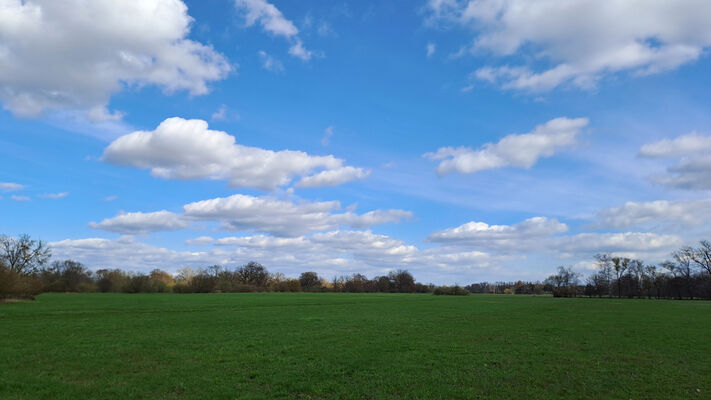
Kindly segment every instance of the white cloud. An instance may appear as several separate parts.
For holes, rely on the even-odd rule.
[[[268,54],[264,51],[260,50],[258,53],[262,66],[266,70],[272,72],[284,72],[284,67],[281,61]]]
[[[220,238],[213,242],[218,246],[234,246],[254,248],[269,248],[278,249],[301,247],[308,245],[308,241],[304,236],[294,237],[278,237],[262,235],[257,235],[253,236],[233,237]]]
[[[0,182],[0,190],[8,192],[13,191],[17,191],[21,190],[25,188],[25,186],[20,184],[8,182]]]
[[[235,0],[235,6],[239,9],[245,11],[245,22],[247,26],[252,26],[258,22],[262,27],[266,31],[277,36],[282,36],[288,38],[298,35],[298,30],[292,22],[284,17],[282,13],[272,4],[264,0]]]
[[[426,45],[426,56],[429,58],[433,56],[434,55],[436,51],[436,44],[431,42]]]
[[[702,152],[707,152],[711,151],[711,136],[704,136],[692,131],[692,133],[680,136],[674,139],[664,139],[657,142],[646,144],[641,148],[639,153],[641,157],[659,158],[680,157]]]
[[[570,235],[564,235],[568,230],[567,225],[545,217],[535,217],[513,225],[491,225],[481,222],[472,222],[456,227],[433,233],[426,240],[439,243],[441,247],[435,249],[446,254],[453,254],[459,251],[477,251],[486,250],[488,256],[501,258],[507,255],[525,257],[533,255],[545,255],[568,259],[587,259],[600,252],[608,252],[629,257],[641,258],[658,262],[684,243],[683,239],[677,235],[646,232],[624,232],[620,233],[608,232],[586,232]]]
[[[271,190],[290,183],[297,176],[307,176],[316,171],[342,170],[344,161],[333,156],[313,156],[303,152],[290,150],[274,151],[237,144],[234,137],[222,131],[209,130],[207,122],[200,120],[187,120],[180,118],[169,118],[164,121],[153,131],[138,131],[118,138],[107,147],[102,160],[115,164],[150,169],[153,176],[168,179],[198,179],[227,180],[231,187],[252,187],[264,190]]]
[[[214,242],[215,242],[214,238],[207,236],[202,236],[195,238],[186,240],[185,243],[187,245],[203,245],[210,244]]]
[[[443,175],[453,172],[470,173],[509,166],[524,168],[530,168],[537,162],[539,158],[552,156],[560,148],[569,147],[576,143],[577,136],[588,123],[588,118],[580,118],[572,119],[561,117],[549,121],[542,125],[537,126],[533,131],[525,134],[513,134],[506,136],[496,143],[488,143],[476,150],[466,147],[454,148],[450,147],[440,148],[436,153],[428,153],[423,156],[432,160],[442,160],[437,167],[438,174]]]
[[[299,58],[303,61],[309,61],[314,54],[314,52],[306,49],[303,45],[302,41],[298,38],[293,45],[289,49],[289,54],[295,57]]]
[[[628,202],[622,206],[603,210],[598,214],[599,225],[615,228],[625,228],[639,225],[666,227],[672,225],[680,227],[693,227],[708,224],[711,220],[711,200],[674,201]]]
[[[465,245],[490,249],[507,249],[519,251],[540,245],[540,241],[557,234],[568,232],[567,225],[556,220],[543,217],[534,217],[513,225],[489,225],[483,222],[470,222],[455,228],[446,229],[432,234],[427,238],[428,241],[448,244]]]
[[[104,198],[104,201],[109,202],[114,201],[118,199],[118,196],[112,195],[111,195]]]
[[[15,201],[20,202],[28,202],[32,200],[27,196],[13,195],[12,195],[11,194],[10,198]]]
[[[640,149],[639,156],[653,158],[680,158],[678,164],[667,168],[667,173],[663,175],[654,177],[651,181],[670,187],[689,190],[711,190],[711,137],[693,133],[684,135],[671,140],[667,139],[645,145]]]
[[[657,259],[668,256],[670,252],[684,244],[683,239],[678,236],[643,232],[625,232],[623,233],[582,233],[572,236],[556,238],[551,244],[553,249],[562,253],[568,253],[574,255],[590,255],[602,252],[608,252],[635,258],[650,259]]]
[[[269,270],[296,276],[301,272],[313,270],[327,277],[354,272],[365,273],[372,277],[394,268],[407,267],[421,268],[419,264],[414,264],[412,260],[418,249],[401,241],[367,231],[336,231],[310,237],[278,238],[263,236],[232,237],[219,239],[214,242],[216,247],[201,252],[181,252],[137,242],[133,237],[125,236],[115,240],[95,238],[64,240],[50,243],[55,259],[74,259],[94,268],[121,268],[146,272],[154,268],[159,268],[172,272],[183,266],[202,267],[216,264],[230,266],[236,266],[254,260],[264,264]]]
[[[61,192],[59,193],[47,193],[38,195],[39,198],[51,199],[58,200],[56,199],[61,199],[66,197],[70,194],[67,192]]]
[[[183,266],[202,267],[216,263],[226,264],[234,260],[223,255],[200,252],[180,252],[165,248],[156,247],[135,241],[133,237],[125,236],[115,240],[98,238],[68,239],[50,243],[54,259],[72,259],[83,263],[92,268],[120,268],[132,271],[140,271],[147,272],[155,268],[160,268],[172,272]]]
[[[235,0],[235,5],[237,9],[244,12],[246,26],[252,26],[256,23],[260,24],[263,30],[273,35],[283,37],[289,40],[292,44],[289,50],[289,54],[305,61],[307,61],[312,57],[313,53],[303,47],[302,40],[298,37],[299,31],[295,25],[282,14],[280,10],[270,3],[265,0]]]
[[[335,213],[340,207],[340,203],[336,201],[322,202],[306,202],[295,203],[268,197],[258,197],[238,194],[227,197],[200,201],[184,205],[185,217],[196,220],[220,221],[223,229],[239,231],[249,231],[269,233],[276,236],[294,237],[313,232],[336,229],[341,226],[349,226],[361,228],[377,224],[397,222],[412,215],[409,211],[397,210],[377,210],[362,214],[356,214],[350,211],[343,213]]]
[[[106,110],[110,97],[127,86],[155,85],[167,92],[186,90],[194,96],[208,93],[208,82],[223,79],[233,68],[224,57],[209,46],[187,39],[193,19],[188,15],[186,5],[180,0],[97,0],[88,2],[81,0],[56,1],[52,0],[1,0],[0,5],[0,70],[0,100],[5,108],[17,115],[25,117],[35,117],[46,111],[61,110],[82,110],[92,121],[121,119],[122,113]]]
[[[104,230],[125,234],[142,234],[159,231],[179,230],[187,227],[188,223],[182,219],[179,215],[165,210],[156,212],[146,213],[141,212],[121,213],[117,216],[112,218],[108,218],[98,223],[92,222],[88,224],[91,228]]]
[[[218,110],[211,115],[211,120],[215,121],[220,120],[225,120],[226,118],[227,109],[225,105],[224,104],[220,106]]]
[[[711,44],[711,3],[697,0],[658,1],[638,0],[579,0],[557,1],[501,0],[430,0],[428,6],[430,13],[428,22],[455,24],[471,29],[476,33],[470,51],[475,54],[490,52],[497,56],[530,59],[530,63],[521,65],[485,66],[479,71],[486,71],[484,78],[500,83],[503,88],[531,91],[549,90],[561,85],[570,85],[582,88],[591,88],[601,79],[614,73],[628,72],[634,75],[652,74],[674,69],[698,59]]]
[[[321,143],[323,146],[327,146],[330,144],[330,140],[334,133],[334,128],[333,126],[329,126],[324,130],[324,134],[322,138]]]
[[[689,190],[711,190],[711,160],[708,155],[704,157],[693,157],[682,159],[679,164],[671,167],[667,169],[668,174],[653,179],[656,183],[675,188]]]
[[[330,186],[337,186],[354,180],[367,178],[370,175],[371,171],[349,166],[341,168],[323,171],[314,175],[302,178],[302,179],[294,185],[297,187],[304,188]]]

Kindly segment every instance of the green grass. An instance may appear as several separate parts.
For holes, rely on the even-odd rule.
[[[465,297],[382,294],[206,294],[202,295],[44,294],[37,301],[0,305],[0,399],[214,399],[296,399],[444,399],[511,398],[670,399],[711,398],[711,302],[595,299],[558,299],[547,297],[473,295]]]

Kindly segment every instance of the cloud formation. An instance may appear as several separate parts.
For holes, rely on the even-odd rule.
[[[138,131],[118,138],[105,149],[102,160],[118,165],[124,165],[145,169],[150,169],[153,176],[166,179],[193,180],[197,179],[226,180],[232,188],[251,187],[263,190],[270,190],[289,184],[296,176],[307,177],[314,172],[318,171],[314,177],[308,181],[307,185],[314,186],[320,183],[329,185],[340,184],[367,176],[361,169],[344,167],[344,161],[333,156],[313,156],[303,152],[287,150],[275,151],[241,145],[236,143],[235,137],[221,131],[209,130],[207,122],[200,120],[187,120],[175,117],[164,120],[154,131]],[[332,174],[320,175],[320,173],[334,171]],[[353,170],[362,172],[355,174]]]
[[[223,79],[233,68],[224,57],[210,46],[188,39],[192,19],[188,14],[186,5],[181,0],[97,0],[88,2],[80,0],[1,0],[0,6],[0,99],[4,108],[21,117],[37,117],[46,111],[63,110],[81,111],[92,120],[97,121],[121,118],[121,112],[111,112],[106,108],[112,95],[129,86],[155,85],[169,93],[185,89],[192,95],[207,94],[209,82]]]
[[[556,234],[568,232],[568,226],[555,219],[551,219],[544,217],[534,217],[513,225],[492,225],[482,222],[470,222],[457,227],[447,229],[433,233],[427,238],[428,241],[449,244],[465,245],[474,247],[490,249],[507,249],[518,251],[540,245],[540,240]]]
[[[37,197],[47,199],[58,200],[66,197],[70,194],[67,192],[60,192],[58,193],[46,193],[38,195]]]
[[[625,228],[636,226],[667,227],[671,226],[682,227],[694,227],[708,224],[711,220],[711,200],[673,201],[627,202],[623,206],[605,209],[598,214],[599,225],[607,227],[616,228]]]
[[[98,223],[92,222],[88,225],[94,229],[98,229],[125,234],[144,234],[152,232],[178,230],[186,228],[189,224],[178,215],[165,210],[155,212],[147,213],[140,212],[121,213],[117,216],[105,219]]]
[[[633,75],[647,75],[675,69],[698,59],[711,44],[711,3],[697,0],[680,0],[672,2],[640,0],[613,0],[607,1],[587,0],[548,1],[509,0],[428,0],[428,20],[432,25],[447,24],[461,26],[474,32],[473,44],[467,50],[473,54],[491,53],[497,56],[531,60],[527,63],[483,66],[474,73],[477,78],[497,84],[506,89],[540,92],[567,85],[585,89],[593,87],[606,76],[625,71]]]
[[[544,217],[534,217],[513,225],[491,225],[481,222],[470,222],[457,227],[435,232],[428,237],[427,241],[439,243],[445,248],[453,248],[462,250],[477,251],[484,250],[493,254],[509,254],[523,256],[534,254],[549,254],[559,257],[591,258],[595,254],[601,252],[609,252],[632,257],[650,258],[654,260],[665,257],[674,249],[683,244],[682,238],[676,235],[645,232],[586,232],[570,235],[566,224]]]
[[[21,190],[25,188],[25,186],[20,184],[9,182],[0,182],[0,190],[3,191],[8,192],[13,191],[17,191]]]
[[[258,53],[263,70],[264,69],[271,72],[279,73],[284,71],[284,67],[281,61],[262,50],[261,49]]]
[[[351,181],[364,179],[370,175],[371,171],[349,166],[340,168],[322,171],[314,175],[305,177],[296,183],[294,187],[306,188],[330,186],[337,186]]]
[[[280,36],[289,40],[292,44],[289,50],[289,54],[308,62],[314,53],[304,48],[302,40],[298,36],[299,30],[291,21],[287,19],[277,7],[265,0],[235,0],[235,4],[236,8],[244,13],[245,21],[245,25],[249,27],[257,23],[261,26],[263,30],[275,36]]]
[[[358,229],[388,223],[396,223],[412,217],[412,212],[395,209],[375,210],[360,214],[350,211],[338,212],[341,207],[338,201],[320,202],[303,201],[295,202],[268,197],[260,197],[239,194],[230,196],[194,202],[183,206],[183,215],[164,210],[146,213],[141,212],[121,213],[114,217],[105,219],[98,223],[92,222],[88,225],[93,228],[124,234],[143,234],[153,232],[187,229],[191,223],[197,221],[218,222],[223,230],[266,233],[279,237],[294,237],[321,231],[336,230],[346,226]],[[199,244],[194,241],[190,244]]]
[[[667,168],[667,173],[653,178],[652,181],[673,188],[689,190],[711,190],[711,136],[706,136],[694,133],[680,136],[674,139],[665,139],[657,142],[643,145],[638,155],[649,158],[673,158],[680,159],[678,163]]]
[[[553,156],[557,150],[575,145],[578,134],[589,124],[588,118],[577,118],[573,119],[561,117],[549,121],[542,125],[537,126],[533,131],[525,134],[512,134],[506,136],[496,143],[488,143],[476,150],[469,147],[443,147],[432,153],[427,153],[423,156],[431,160],[441,160],[436,170],[438,174],[445,175],[452,172],[467,173],[475,173],[483,170],[500,168],[510,166],[529,169],[541,158]]]
[[[320,202],[303,201],[298,203],[267,197],[257,197],[238,194],[227,197],[205,200],[187,204],[183,207],[185,217],[193,220],[220,221],[222,229],[238,231],[248,231],[268,233],[280,237],[292,237],[314,232],[337,229],[342,226],[349,226],[357,228],[364,228],[369,226],[400,221],[412,216],[411,212],[400,210],[377,210],[368,212],[364,214],[357,214],[350,211],[343,213],[335,213],[340,207],[340,203],[336,201]]]

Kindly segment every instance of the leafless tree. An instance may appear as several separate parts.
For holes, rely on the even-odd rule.
[[[44,241],[31,239],[29,235],[23,234],[16,238],[10,237],[4,235],[0,236],[0,263],[4,264],[9,270],[19,275],[27,275],[37,272],[39,268],[46,264],[51,256],[51,250]]]
[[[693,249],[689,255],[691,259],[697,266],[711,275],[711,242],[705,240],[699,241],[699,247]]]

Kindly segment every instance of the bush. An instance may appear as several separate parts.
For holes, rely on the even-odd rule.
[[[191,287],[187,284],[182,282],[175,284],[172,289],[174,293],[193,293],[193,291]]]
[[[29,298],[33,300],[34,296],[42,292],[42,283],[35,275],[22,275],[0,265],[0,299],[5,298]]]
[[[469,291],[464,288],[457,285],[458,286],[450,286],[452,287],[445,286],[441,286],[434,289],[433,294],[436,295],[449,295],[464,296],[469,295]]]

